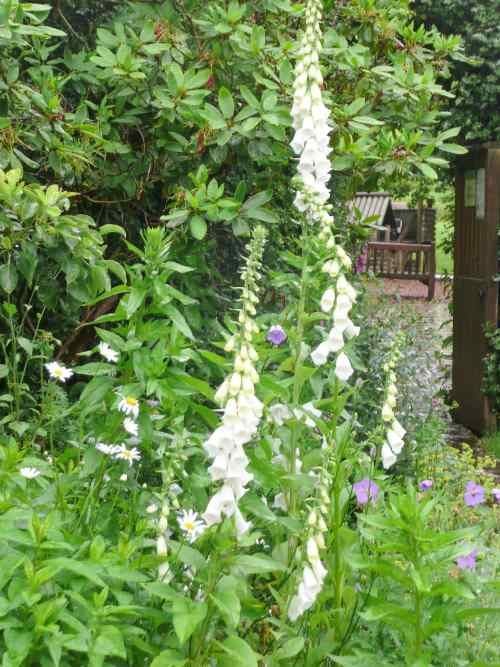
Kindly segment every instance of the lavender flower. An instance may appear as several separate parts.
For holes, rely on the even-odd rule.
[[[492,494],[493,498],[496,503],[500,503],[500,488],[493,488],[492,490]]]
[[[466,485],[466,489],[464,493],[464,501],[466,505],[472,507],[481,504],[485,501],[485,489],[480,485],[472,481],[468,481]]]
[[[474,570],[476,566],[477,549],[475,549],[466,555],[458,557],[456,560],[457,565],[460,570]]]
[[[279,325],[272,325],[268,331],[266,337],[267,341],[276,346],[283,344],[287,340],[287,335],[284,329]]]
[[[419,487],[421,491],[425,491],[430,490],[433,486],[433,480],[428,479],[424,479],[426,480],[422,480],[419,484]]]
[[[377,484],[373,481],[367,478],[364,479],[353,484],[353,490],[356,496],[359,505],[364,505],[371,501],[375,502],[379,494],[379,488]]]
[[[362,250],[360,254],[357,258],[355,264],[355,271],[357,274],[366,272],[368,263],[368,247],[369,246],[365,245]]]

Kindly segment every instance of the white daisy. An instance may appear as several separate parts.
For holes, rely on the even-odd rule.
[[[98,346],[98,350],[101,355],[108,361],[113,363],[117,362],[119,357],[119,353],[112,348],[105,342],[100,342]]]
[[[120,449],[120,445],[110,445],[105,443],[99,442],[95,444],[95,448],[102,453],[111,456],[115,455]]]
[[[134,436],[138,436],[138,425],[134,420],[129,417],[128,417],[124,419],[123,425],[125,430],[129,433]]]
[[[37,477],[41,474],[40,470],[34,467],[24,467],[19,470],[21,476],[22,476],[27,479],[33,479]]]
[[[134,447],[129,449],[124,445],[120,445],[114,455],[114,457],[117,459],[123,460],[129,463],[129,466],[132,466],[135,461],[139,461],[141,458],[141,454],[139,450]]]
[[[202,534],[205,528],[204,522],[198,518],[198,513],[192,510],[183,510],[178,517],[178,522],[181,529],[185,532],[187,537],[190,542],[194,542],[198,536]]]
[[[139,412],[139,401],[135,397],[129,396],[124,396],[120,401],[118,405],[118,409],[125,414],[130,415],[137,419]]]
[[[50,377],[58,380],[63,383],[75,373],[71,370],[55,361],[44,364],[46,368],[49,373]]]

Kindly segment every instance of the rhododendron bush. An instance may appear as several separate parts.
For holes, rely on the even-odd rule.
[[[400,422],[398,376],[405,352],[405,332],[388,326],[380,379],[369,425],[362,423],[355,406],[374,371],[364,364],[360,342],[369,329],[363,299],[365,283],[353,273],[352,238],[346,227],[346,211],[334,187],[333,171],[355,163],[357,151],[374,140],[369,129],[356,147],[347,127],[377,128],[384,121],[357,114],[365,105],[364,97],[350,103],[352,120],[342,127],[325,61],[340,54],[345,38],[327,33],[324,2],[308,0],[301,7],[279,2],[262,3],[291,15],[296,23],[286,48],[296,67],[285,76],[291,87],[270,86],[260,102],[248,88],[241,91],[249,106],[237,105],[227,86],[218,90],[218,108],[208,102],[198,113],[188,111],[209,95],[205,70],[182,72],[178,63],[164,61],[163,37],[175,24],[155,24],[157,41],[143,33],[144,59],[116,40],[108,30],[97,33],[103,43],[89,62],[108,71],[102,78],[127,77],[141,85],[146,56],[156,57],[168,76],[154,91],[157,130],[168,120],[173,123],[160,142],[165,152],[189,154],[188,142],[173,121],[179,109],[187,132],[198,122],[209,122],[202,142],[214,141],[212,161],[225,150],[237,152],[260,123],[280,147],[282,164],[267,163],[268,177],[275,167],[291,239],[276,238],[267,190],[247,196],[245,183],[225,197],[224,170],[209,181],[205,164],[191,174],[192,192],[184,179],[168,212],[128,235],[122,227],[69,212],[71,194],[54,185],[37,185],[19,169],[0,171],[1,225],[10,231],[1,249],[2,327],[0,479],[0,646],[2,667],[92,665],[210,666],[341,665],[442,665],[454,641],[460,665],[468,646],[479,646],[488,659],[489,644],[471,639],[470,620],[477,616],[485,633],[494,607],[493,523],[498,516],[498,491],[473,471],[452,490],[405,462],[409,425]],[[229,36],[216,57],[222,62],[232,48],[257,52],[265,46],[265,31],[238,26],[248,7],[233,2],[208,8],[191,28]],[[229,223],[242,238],[230,286],[217,284],[220,273],[204,263],[215,255],[189,246],[203,240],[213,222]],[[58,29],[41,25],[45,6],[10,2],[0,34],[22,51],[26,35],[59,36]],[[62,344],[48,328],[59,312],[70,322],[77,304],[86,304],[86,312]],[[107,235],[122,239],[123,252],[108,256]],[[434,150],[410,158],[424,172]],[[273,81],[273,68],[266,64],[256,81]],[[91,145],[96,137],[82,119],[81,131]],[[265,137],[256,134],[253,152],[264,151]],[[107,140],[95,151],[121,151]],[[75,180],[81,175],[75,160],[67,159]],[[364,50],[353,44],[352,58],[362,58]],[[328,19],[341,17],[327,2]],[[389,174],[392,159],[378,158]],[[123,26],[115,29],[119,40],[127,36]],[[56,173],[63,166],[53,158],[50,166]],[[407,3],[387,2],[393,10]]]

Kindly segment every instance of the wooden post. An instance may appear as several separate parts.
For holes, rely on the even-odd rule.
[[[428,259],[429,274],[428,285],[428,301],[432,301],[435,295],[436,269],[436,260],[435,243],[431,243],[429,248]]]

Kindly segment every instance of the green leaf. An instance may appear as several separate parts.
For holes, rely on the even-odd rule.
[[[191,233],[194,238],[198,240],[202,240],[206,236],[207,230],[207,224],[205,220],[201,216],[195,215],[190,218],[189,225]]]
[[[130,319],[133,315],[141,306],[146,296],[147,291],[143,288],[133,287],[128,295],[123,299],[122,299],[121,303],[125,308],[125,312],[128,319]]]
[[[275,656],[278,659],[284,659],[293,657],[297,655],[303,648],[305,643],[303,637],[297,637],[289,640],[281,647],[276,651]]]
[[[242,211],[246,211],[253,208],[258,208],[270,201],[272,198],[272,192],[266,190],[257,193],[248,198],[242,206]]]
[[[218,590],[215,594],[211,596],[213,601],[219,610],[227,626],[235,630],[239,622],[241,607],[240,600],[234,590],[228,589]]]
[[[188,373],[184,373],[178,377],[183,383],[191,387],[204,396],[208,399],[212,401],[214,400],[214,391],[210,385],[205,381],[187,374]]]
[[[191,340],[196,340],[188,324],[184,317],[176,307],[171,304],[167,304],[164,308],[165,312],[170,318],[177,327],[181,333]]]
[[[427,164],[423,162],[417,162],[415,163],[417,167],[426,177],[430,179],[435,180],[437,179],[437,174],[435,170]]]
[[[440,144],[439,149],[445,152],[453,154],[462,155],[468,153],[468,149],[461,145],[457,144]]]
[[[221,87],[219,91],[218,98],[219,106],[224,118],[228,119],[233,117],[235,107],[233,98],[229,90],[225,87]]]
[[[10,579],[19,566],[24,562],[25,556],[21,554],[15,553],[16,554],[11,554],[0,559],[0,591]]]
[[[17,273],[15,267],[11,261],[7,264],[0,265],[0,286],[7,294],[11,294],[15,289],[17,285]]]
[[[100,570],[101,569],[94,564],[76,560],[71,558],[61,557],[45,561],[45,566],[52,569],[54,575],[61,571],[66,570],[72,573],[87,579],[101,588],[105,588],[105,583],[99,575]]]
[[[187,598],[178,598],[174,601],[172,609],[174,629],[181,645],[185,643],[205,618],[207,611],[207,605],[202,602],[195,602]]]
[[[234,568],[246,575],[253,574],[274,572],[286,570],[286,566],[274,559],[264,554],[259,554],[255,555],[241,555],[236,557],[233,562]]]
[[[126,233],[125,229],[118,225],[114,224],[103,224],[99,229],[100,234],[104,236],[105,235],[115,233],[120,235],[126,238]]]
[[[80,396],[80,403],[85,405],[86,410],[91,409],[101,403],[113,388],[113,380],[108,376],[104,377],[97,376],[87,383]]]
[[[74,371],[79,374],[83,375],[94,376],[102,376],[104,375],[108,376],[115,371],[113,365],[102,362],[92,362],[74,367]]]
[[[104,625],[101,629],[92,649],[95,654],[102,656],[114,656],[125,659],[127,656],[122,634],[117,627],[110,625]]]
[[[178,653],[172,650],[168,649],[169,650],[162,651],[151,663],[150,667],[181,667],[186,664],[186,660]]]
[[[257,656],[247,642],[237,636],[233,636],[227,638],[220,646],[230,657],[230,660],[223,660],[222,667],[229,667],[229,665],[240,667],[258,667]]]

